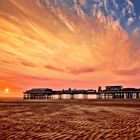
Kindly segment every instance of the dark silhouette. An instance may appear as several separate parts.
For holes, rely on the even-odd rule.
[[[99,99],[139,99],[140,97],[140,89],[132,88],[123,88],[123,86],[106,86],[104,90],[99,86],[97,91],[93,89],[89,89],[87,90],[83,89],[77,90],[78,89],[73,89],[73,91],[70,87],[68,90],[62,89],[64,90],[54,90],[47,88],[34,88],[30,90],[25,90],[27,91],[23,92],[24,94],[24,99],[52,99],[53,97],[53,95],[58,95],[58,99],[63,99],[63,95],[65,95],[69,96],[70,99],[76,99],[76,96],[80,94],[84,95],[83,96],[83,99],[88,99],[88,95],[96,95],[96,98]]]

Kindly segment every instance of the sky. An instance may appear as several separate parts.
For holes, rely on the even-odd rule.
[[[120,3],[118,3],[114,0],[111,2],[117,7],[113,9],[111,8],[110,13],[105,14],[106,9],[102,11],[103,7],[98,7],[99,4],[105,4],[106,0],[95,0],[98,2],[94,5],[91,0],[74,0],[66,1],[62,0],[58,2],[57,0],[0,0],[0,97],[22,97],[22,92],[28,89],[36,87],[44,87],[56,89],[72,88],[85,89],[96,89],[100,86],[113,85],[122,85],[125,87],[140,87],[140,28],[139,24],[140,16],[140,10],[138,7],[140,4],[137,0],[122,0],[126,2],[125,9],[118,8]],[[92,9],[88,11],[87,4],[93,4]]]

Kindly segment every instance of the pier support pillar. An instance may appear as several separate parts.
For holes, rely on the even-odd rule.
[[[83,94],[83,99],[88,99],[88,94]]]
[[[136,93],[136,98],[139,99],[139,93]]]
[[[73,94],[71,94],[70,97],[70,99],[75,99],[75,95]]]
[[[58,97],[58,99],[62,99],[62,94],[59,94]]]

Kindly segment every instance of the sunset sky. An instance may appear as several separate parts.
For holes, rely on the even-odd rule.
[[[91,88],[96,89],[100,86],[113,85],[122,85],[126,87],[140,87],[140,9],[136,6],[140,5],[136,0],[117,0],[122,2],[121,4],[116,0],[41,0],[0,0],[0,97],[22,96],[22,92],[27,89],[34,87],[46,87],[56,89],[70,88],[86,89]],[[120,7],[123,3],[124,7]],[[92,5],[92,8],[88,5]]]

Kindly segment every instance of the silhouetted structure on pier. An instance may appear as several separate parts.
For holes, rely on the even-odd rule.
[[[83,95],[83,99],[88,99],[88,95],[96,95],[96,98],[99,99],[140,99],[140,89],[132,88],[124,88],[121,86],[106,86],[104,90],[103,91],[101,87],[98,88],[98,91],[91,89],[86,90],[82,89],[81,90],[73,89],[73,91],[70,87],[68,90],[54,90],[47,88],[34,88],[30,90],[26,90],[24,93],[24,99],[52,99],[56,94],[58,97],[58,99],[63,99],[65,94],[66,98],[67,96],[67,99],[76,99],[77,97],[77,95]]]
[[[140,89],[132,88],[124,88],[121,86],[106,86],[105,90],[99,89],[98,90],[98,95],[97,95],[98,97],[96,98],[101,99],[135,99],[133,98],[138,99],[140,98]]]
[[[91,89],[87,90],[78,90],[74,89],[73,91],[70,87],[68,90],[56,90],[52,91],[54,90],[47,88],[33,88],[33,89],[25,91],[24,93],[23,91],[24,95],[24,99],[52,99],[54,95],[57,95],[58,97],[58,99],[63,99],[64,94],[65,96],[66,94],[67,98],[72,99],[76,99],[77,95],[81,94],[83,95],[83,99],[88,99],[88,95],[96,94],[96,90]]]
[[[23,91],[24,95],[24,99],[48,99],[52,94],[52,89],[46,88],[34,88],[30,90],[26,90],[24,93]]]

